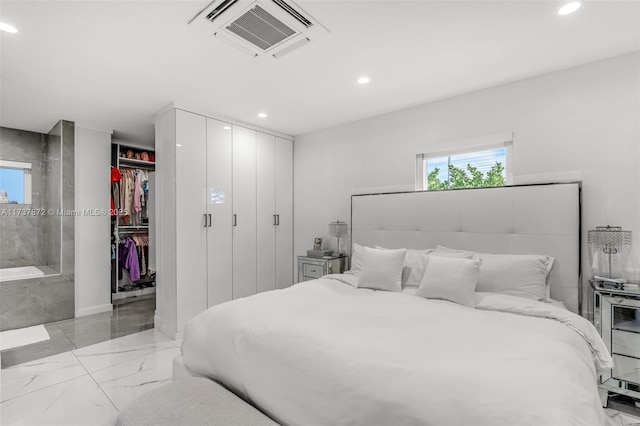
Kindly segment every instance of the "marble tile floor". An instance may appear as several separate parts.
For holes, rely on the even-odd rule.
[[[1,352],[1,369],[19,364],[84,347],[134,333],[154,328],[155,295],[149,295],[132,302],[114,304],[114,311],[107,312],[46,324],[44,325],[50,336],[49,340]]]
[[[146,392],[171,381],[173,358],[180,352],[180,343],[152,329],[20,364],[0,371],[0,425],[113,425],[118,412],[129,402]]]

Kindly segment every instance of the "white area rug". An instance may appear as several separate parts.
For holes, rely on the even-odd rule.
[[[43,324],[35,326],[0,332],[0,351],[6,350],[43,341],[49,340],[50,337]]]

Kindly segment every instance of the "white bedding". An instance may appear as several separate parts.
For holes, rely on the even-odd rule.
[[[187,324],[182,348],[186,365],[193,371],[216,379],[247,397],[277,421],[293,425],[536,425],[604,425],[604,417],[597,391],[596,365],[602,369],[611,365],[611,359],[595,330],[587,320],[550,304],[527,300],[520,306],[517,297],[479,293],[476,310],[445,301],[425,299],[408,294],[359,289],[327,277],[219,305],[202,313]]]

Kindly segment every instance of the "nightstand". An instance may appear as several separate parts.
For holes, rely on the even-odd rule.
[[[325,275],[332,274],[339,274],[344,272],[348,267],[348,256],[335,256],[319,258],[303,256],[298,256],[298,282],[302,282],[320,278]]]
[[[627,286],[617,289],[607,288],[603,286],[601,281],[590,280],[590,284],[594,291],[594,324],[601,336],[614,361],[614,368],[601,374],[599,386],[604,405],[609,392],[624,395],[635,399],[636,406],[640,406],[640,289]]]

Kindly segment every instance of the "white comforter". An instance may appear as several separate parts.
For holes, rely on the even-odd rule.
[[[182,348],[186,365],[195,372],[215,378],[248,398],[279,422],[294,425],[536,425],[604,425],[604,417],[597,391],[597,368],[610,367],[611,359],[595,330],[588,321],[565,310],[543,303],[507,296],[479,294],[477,308],[473,309],[444,301],[430,300],[407,294],[358,289],[334,279],[324,278],[230,302],[208,309],[187,324]]]

